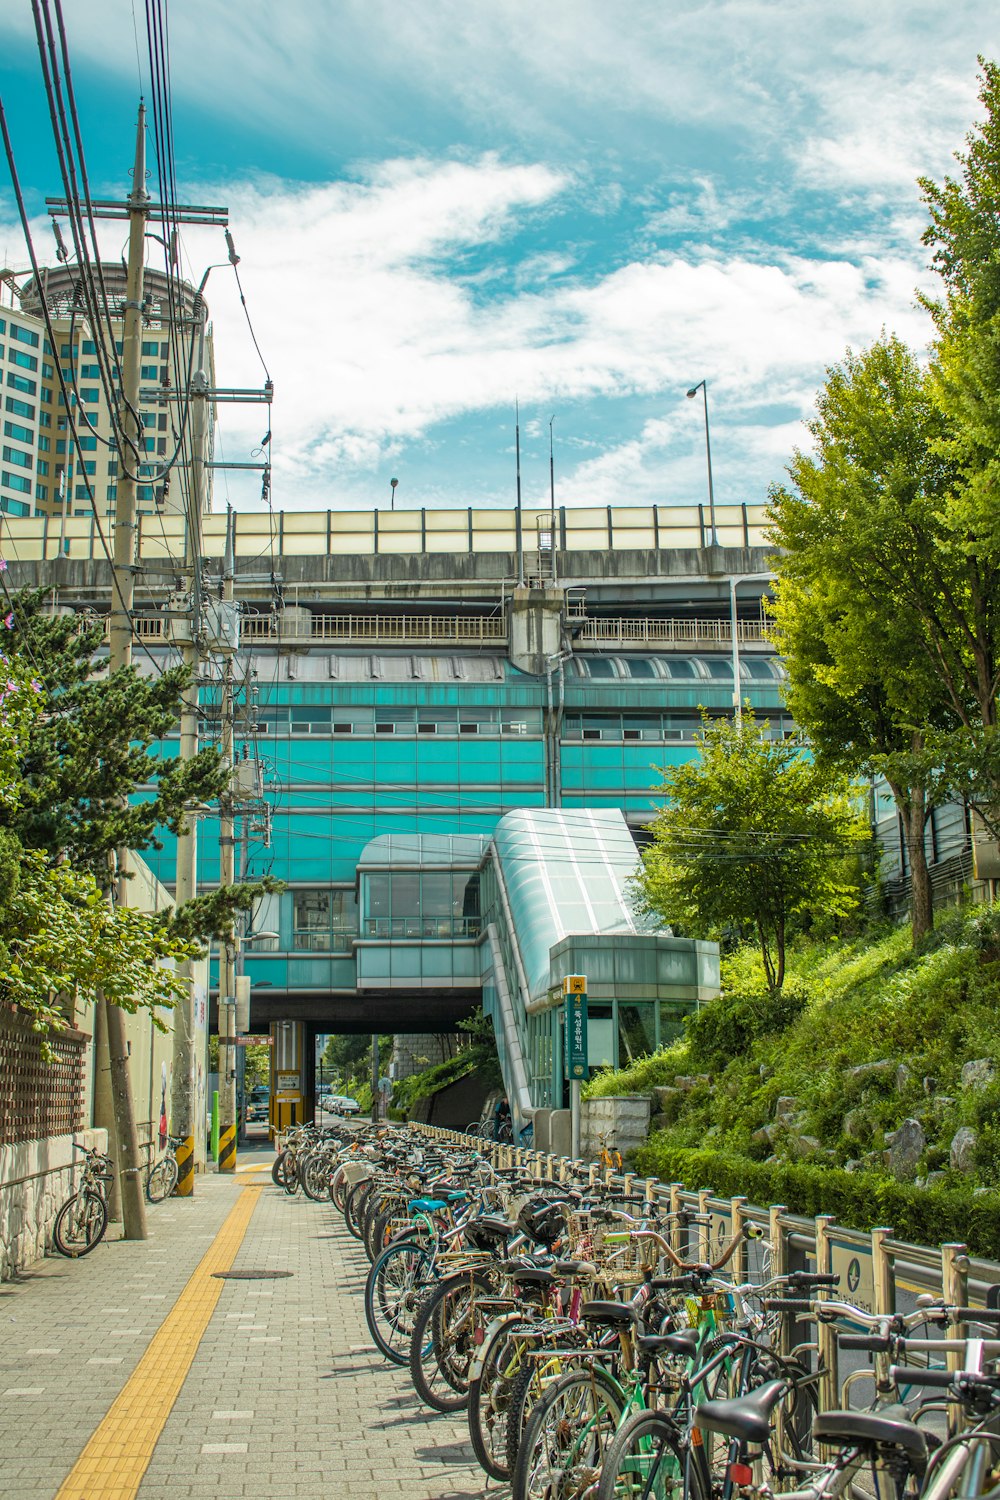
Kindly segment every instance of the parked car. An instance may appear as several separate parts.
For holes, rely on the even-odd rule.
[[[269,1105],[270,1091],[267,1085],[257,1085],[251,1089],[247,1100],[246,1117],[249,1123],[267,1122],[269,1118]]]
[[[330,1095],[325,1102],[328,1109],[332,1112],[344,1115],[355,1115],[360,1113],[360,1105],[358,1101],[348,1096]]]

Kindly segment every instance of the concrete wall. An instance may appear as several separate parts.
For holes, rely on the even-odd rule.
[[[0,1281],[9,1279],[45,1255],[50,1245],[52,1226],[59,1209],[73,1191],[75,1165],[81,1158],[73,1149],[74,1140],[83,1147],[107,1150],[107,1133],[102,1130],[86,1130],[74,1136],[61,1136],[0,1147]]]
[[[426,1068],[448,1060],[459,1050],[460,1043],[468,1039],[457,1033],[418,1033],[414,1034],[398,1034],[394,1037],[391,1061],[389,1067],[389,1076],[394,1081],[404,1079]]]
[[[585,1101],[582,1107],[581,1128],[581,1148],[585,1160],[597,1160],[603,1141],[623,1154],[644,1142],[648,1134],[652,1099],[646,1095],[623,1095]]]

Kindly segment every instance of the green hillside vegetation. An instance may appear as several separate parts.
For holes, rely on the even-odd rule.
[[[599,1074],[587,1087],[587,1096],[653,1092],[653,1135],[639,1154],[640,1168],[725,1192],[764,1193],[803,1211],[831,1211],[862,1228],[889,1221],[899,1232],[937,1229],[936,1238],[966,1238],[969,1203],[1000,1227],[1000,1195],[1000,1171],[1000,907],[943,914],[934,932],[914,951],[906,928],[866,937],[800,943],[790,951],[785,989],[769,994],[757,950],[743,947],[723,962],[723,994],[689,1021],[684,1039],[627,1069]],[[995,1253],[998,1243],[991,1227],[985,1248]]]

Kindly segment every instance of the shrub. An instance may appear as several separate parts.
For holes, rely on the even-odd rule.
[[[785,1031],[806,1009],[809,998],[808,987],[800,980],[790,976],[781,991],[772,993],[764,989],[742,989],[726,993],[711,1001],[686,1021],[686,1033],[692,1064],[712,1070],[723,1067],[733,1058],[741,1057],[762,1036]]]
[[[721,1150],[676,1148],[665,1134],[656,1135],[633,1154],[637,1170],[669,1182],[683,1181],[691,1188],[709,1187],[721,1197],[744,1195],[758,1207],[780,1202],[794,1212],[806,1215],[831,1214],[845,1227],[866,1231],[879,1226],[891,1226],[896,1237],[932,1247],[945,1242],[964,1242],[973,1253],[994,1257],[1000,1244],[1000,1192],[975,1196],[969,1191],[949,1189],[919,1189],[868,1173],[854,1173],[802,1163],[766,1163]]]

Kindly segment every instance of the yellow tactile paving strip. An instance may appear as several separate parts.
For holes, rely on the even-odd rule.
[[[137,1493],[157,1442],[179,1394],[225,1283],[212,1274],[231,1269],[262,1188],[251,1186],[244,1188],[213,1242],[150,1343],[129,1380],[94,1433],[57,1495],[55,1500],[131,1500]]]

